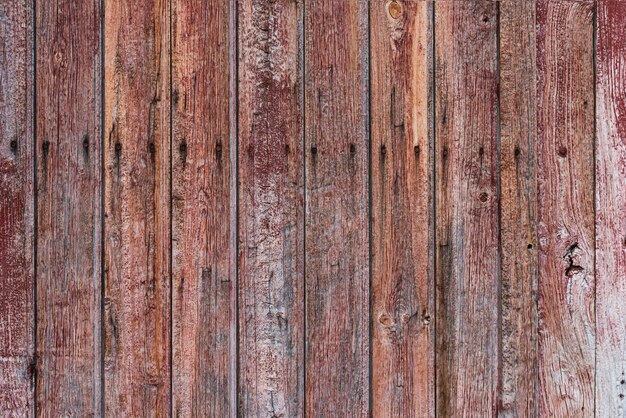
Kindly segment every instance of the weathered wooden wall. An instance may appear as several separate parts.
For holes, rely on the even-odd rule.
[[[615,0],[131,0],[71,1],[0,0],[0,416],[119,416],[294,417],[305,416],[412,417],[500,416],[505,417],[614,417],[626,415],[626,2]]]

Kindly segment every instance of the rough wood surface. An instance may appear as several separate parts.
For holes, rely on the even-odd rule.
[[[499,285],[498,148],[497,8],[497,4],[490,0],[435,2],[436,146],[437,308],[437,411],[440,416],[490,416],[496,413],[497,404],[499,341],[498,316]]]
[[[369,416],[369,307],[368,144],[368,87],[367,0],[336,1],[332,0],[307,0],[305,4],[305,50],[304,54],[305,76],[305,189],[306,343],[306,416]]]
[[[33,130],[32,122],[34,77],[32,53],[33,31],[33,15],[32,2],[21,0],[7,0],[0,3],[0,106],[0,417],[32,416],[34,411],[34,306],[33,207],[34,203]]]
[[[538,181],[538,315],[539,415],[544,416],[594,416],[594,361],[595,330],[594,307],[594,165],[593,161],[594,121],[593,1],[537,0],[537,163]]]
[[[170,131],[169,91],[170,41],[169,37],[170,17],[169,3],[158,0],[105,0],[105,158],[105,271],[104,363],[105,367],[105,414],[112,416],[168,416],[170,412]]]
[[[501,349],[500,417],[525,417],[536,416],[538,403],[536,398],[537,366],[537,312],[536,299],[537,283],[536,218],[537,205],[535,152],[536,134],[536,73],[535,3],[531,1],[503,1],[499,3],[500,39],[500,168],[501,276],[500,302],[501,306]]]
[[[301,35],[303,3],[291,0],[247,0],[239,2],[239,185],[239,392],[240,416],[277,417],[295,417],[303,415],[304,395],[304,232],[303,168],[302,137],[303,133]]]
[[[172,132],[172,196],[173,282],[172,286],[173,378],[173,416],[208,416],[225,417],[234,415],[230,393],[231,376],[230,365],[235,359],[231,357],[231,319],[235,312],[230,302],[235,283],[229,268],[231,247],[230,230],[234,224],[234,214],[229,214],[230,196],[230,177],[235,172],[230,162],[229,85],[229,0],[207,2],[203,0],[175,0],[173,4],[172,65]]]
[[[372,133],[371,137],[372,243],[372,412],[375,417],[421,417],[434,416],[434,315],[433,223],[432,92],[432,3],[408,1],[371,1],[370,5],[371,37],[371,102],[375,104],[371,109]]]
[[[101,176],[101,97],[102,89],[101,80],[100,3],[91,1],[72,2],[56,1],[36,2],[36,85],[37,253],[36,281],[37,291],[37,412],[43,416],[98,416],[101,412],[101,252],[102,215],[101,208],[102,181]]]
[[[596,275],[597,279],[596,296],[597,327],[596,354],[596,417],[623,416],[626,412],[626,322],[624,302],[626,298],[626,177],[626,71],[626,2],[599,0],[597,7],[597,24],[596,141]]]

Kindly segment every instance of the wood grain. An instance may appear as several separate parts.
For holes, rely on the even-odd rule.
[[[369,297],[368,118],[368,87],[367,0],[334,1],[333,0],[305,1],[305,194],[306,342],[306,416],[367,416],[369,412]]]
[[[595,219],[596,241],[596,272],[597,276],[596,301],[597,338],[596,343],[596,416],[623,416],[626,412],[626,322],[624,304],[626,297],[626,185],[624,181],[626,174],[626,99],[624,95],[626,88],[626,2],[600,0],[597,4],[597,57],[596,100],[596,215]]]
[[[498,170],[499,161],[498,148],[497,3],[489,1],[435,2],[436,145],[437,311],[437,414],[443,416],[495,416],[497,406],[499,341],[498,334],[499,261]]]
[[[594,205],[593,122],[594,92],[593,27],[594,5],[592,1],[537,0],[537,163],[538,181],[538,296],[539,332],[538,347],[539,365],[539,415],[544,416],[594,416],[594,360],[595,331],[594,308]]]
[[[36,2],[36,103],[37,249],[37,410],[40,416],[96,416],[101,414],[101,263],[102,243],[101,182],[102,114],[100,3],[91,1],[68,2],[56,1]]]
[[[433,184],[432,21],[433,6],[431,2],[397,1],[371,1],[370,5],[371,39],[371,102],[376,104],[371,110],[372,267],[372,416],[383,417],[421,417],[434,416],[434,298]]]
[[[0,416],[32,416],[34,412],[34,305],[33,300],[34,290],[33,223],[34,185],[33,124],[34,80],[32,52],[33,38],[33,5],[31,1],[17,0],[7,0],[0,4],[0,112],[0,196]]]
[[[295,417],[303,415],[304,395],[304,239],[303,162],[302,138],[303,133],[302,104],[303,95],[301,50],[302,2],[290,0],[248,0],[239,2],[239,184],[239,369],[239,416]]]
[[[170,61],[169,38],[170,16],[169,3],[158,0],[105,0],[105,148],[105,265],[105,317],[104,321],[105,343],[105,414],[112,416],[168,416],[170,412],[170,175],[170,88],[169,71]]]
[[[536,225],[537,207],[535,146],[536,142],[536,53],[535,2],[501,1],[499,5],[500,97],[500,170],[501,188],[500,192],[501,300],[501,337],[500,350],[501,360],[500,407],[499,416],[522,417],[536,416],[538,403],[536,398],[537,378],[537,250]]]
[[[229,1],[178,0],[173,2],[172,65],[173,69],[172,126],[173,135],[172,172],[173,303],[172,307],[173,347],[173,416],[234,416],[230,388],[232,378],[230,366],[236,359],[231,357],[231,320],[236,313],[230,302],[235,282],[229,268],[231,248],[230,231],[234,224],[234,213],[229,212],[231,194],[230,183],[234,170],[230,163],[229,84]]]

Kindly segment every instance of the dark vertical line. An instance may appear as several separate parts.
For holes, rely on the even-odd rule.
[[[431,1],[431,29],[432,33],[431,48],[431,70],[432,108],[432,146],[430,150],[430,156],[432,160],[432,201],[433,223],[432,227],[433,255],[433,279],[434,283],[433,300],[434,298],[433,329],[434,338],[433,345],[433,382],[434,410],[435,416],[437,416],[438,400],[438,394],[437,377],[438,373],[437,360],[437,346],[438,342],[437,337],[438,310],[437,301],[438,276],[437,275],[438,253],[437,226],[437,201],[436,148],[436,132],[437,128],[436,117],[436,36],[435,15],[436,1]]]
[[[101,397],[100,402],[100,416],[105,417],[105,374],[104,370],[105,358],[105,333],[104,316],[105,310],[104,306],[105,290],[105,234],[106,230],[105,217],[105,193],[106,189],[105,172],[105,76],[105,0],[100,0],[100,55],[101,59],[100,64],[101,69],[100,98],[101,102],[100,107],[101,112],[100,123],[100,138],[101,142],[100,147],[100,165],[101,197],[100,208],[101,244],[100,252],[101,256],[100,265],[100,349],[100,393]]]
[[[502,289],[502,245],[501,226],[502,222],[501,193],[501,129],[500,106],[500,96],[501,92],[500,87],[501,76],[500,53],[501,44],[500,7],[500,2],[496,2],[496,89],[496,105],[495,114],[496,122],[496,168],[497,174],[496,178],[497,214],[497,237],[498,245],[497,268],[496,272],[497,278],[497,339],[498,354],[497,365],[496,392],[494,410],[497,415],[501,398],[501,393],[503,382],[503,376],[502,365],[503,361],[502,348],[502,314],[503,310]]]
[[[367,207],[368,213],[368,288],[368,395],[369,418],[373,417],[373,335],[372,312],[373,301],[372,286],[372,234],[372,209],[373,205],[372,192],[372,142],[371,127],[372,123],[371,118],[371,48],[371,25],[370,2],[366,2],[367,7],[365,19],[367,23],[366,32],[367,36],[364,42],[367,46],[363,49],[364,59],[367,64],[366,73],[366,80],[364,80],[364,102],[368,104],[364,110],[367,130],[364,134],[368,139],[367,150],[367,175],[368,203]]]
[[[173,157],[173,103],[172,98],[173,86],[173,55],[172,38],[173,34],[172,29],[172,9],[173,1],[169,0],[169,6],[168,17],[169,23],[169,78],[168,82],[169,86],[169,179],[169,265],[169,349],[168,357],[169,365],[169,416],[173,417],[173,327],[174,323],[173,318],[173,217],[173,207],[172,203],[173,191],[173,167],[172,163]]]
[[[233,310],[231,321],[230,348],[229,352],[230,380],[231,416],[239,416],[238,406],[239,382],[239,294],[238,278],[239,264],[239,232],[238,159],[238,67],[239,63],[238,50],[238,5],[237,0],[230,0],[229,7],[230,11],[229,19],[229,96],[230,132],[230,161],[231,165],[230,188],[230,215],[231,219],[229,231],[230,237],[231,258],[230,262],[233,278],[233,284],[231,288],[230,303]],[[234,216],[234,226],[232,221]]]
[[[593,109],[593,126],[594,130],[593,135],[593,192],[594,221],[593,225],[594,231],[594,251],[593,256],[594,274],[594,278],[596,278],[597,266],[597,177],[597,161],[596,157],[597,141],[597,32],[598,28],[597,15],[598,12],[597,1],[594,0],[593,17]],[[597,278],[594,282],[594,336],[596,336],[594,350],[594,391],[593,395],[594,403],[594,417],[597,416],[597,387],[597,327]]]
[[[302,413],[306,418],[307,406],[307,391],[306,387],[307,365],[307,295],[306,291],[307,287],[306,240],[307,202],[306,161],[306,134],[307,130],[306,109],[306,16],[306,0],[302,0],[301,23],[301,48],[300,56],[301,54],[302,78],[301,94],[302,106],[301,113],[302,127],[302,145],[301,156],[302,160],[303,192],[303,209],[302,213],[303,231],[303,296],[303,342],[303,406]]]
[[[33,308],[33,355],[32,364],[33,376],[31,377],[33,381],[33,413],[35,417],[37,416],[38,384],[38,369],[39,365],[38,352],[38,305],[37,301],[38,287],[37,282],[38,268],[38,197],[37,152],[37,125],[36,121],[37,109],[37,0],[32,0],[32,27],[33,47],[32,58],[33,62],[32,67],[32,88],[33,102],[31,120],[33,132],[33,154],[32,158],[33,176],[33,230]]]

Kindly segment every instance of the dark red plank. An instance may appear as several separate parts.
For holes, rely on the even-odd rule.
[[[372,206],[372,403],[373,417],[421,417],[434,416],[434,310],[433,174],[432,31],[433,5],[428,1],[370,1],[371,64],[372,140],[371,178]]]
[[[240,416],[296,417],[303,415],[304,397],[304,221],[302,136],[303,132],[301,34],[303,3],[291,0],[246,0],[239,2],[239,189],[239,393]]]
[[[500,156],[501,199],[500,210],[501,234],[501,369],[500,402],[502,416],[536,417],[538,403],[537,396],[537,307],[536,302],[537,280],[537,256],[536,225],[537,207],[535,145],[536,141],[536,52],[535,1],[501,1],[499,5],[500,29]]]
[[[306,416],[369,416],[369,297],[368,158],[369,154],[367,77],[368,71],[368,2],[364,0],[310,0],[305,2],[304,30],[305,34],[305,182],[306,350]]]
[[[173,133],[172,176],[173,297],[172,304],[173,359],[172,370],[173,376],[172,399],[174,416],[208,416],[223,417],[234,416],[231,387],[234,383],[230,367],[236,360],[230,350],[236,343],[230,330],[235,311],[231,301],[235,292],[235,280],[229,267],[230,253],[234,251],[230,239],[231,230],[236,224],[235,213],[229,211],[231,195],[231,176],[235,175],[235,167],[230,160],[231,151],[229,117],[229,47],[229,1],[175,0],[173,4],[172,63],[173,92],[172,103],[172,129]]]
[[[538,208],[537,212],[538,244],[538,331],[539,415],[548,417],[561,416],[594,416],[595,318],[594,311],[594,170],[593,166],[594,118],[593,1],[538,0],[536,12],[537,29],[537,150]]]
[[[32,52],[33,44],[33,2],[21,0],[6,0],[0,7],[0,115],[0,416],[32,416],[34,409],[34,340],[33,211],[34,197],[33,136],[33,95],[34,81]]]
[[[435,23],[436,171],[437,324],[437,414],[443,416],[494,416],[497,410],[499,341],[499,246],[498,105],[497,3],[485,0],[435,2]]]
[[[157,0],[105,0],[105,142],[104,146],[105,204],[104,312],[105,412],[107,416],[141,416],[160,417],[170,414],[170,178],[170,38],[170,3]]]
[[[626,309],[624,303],[626,297],[626,175],[626,2],[599,0],[597,4],[597,68],[596,91],[596,216],[595,220],[596,238],[596,272],[597,276],[596,301],[597,338],[596,343],[596,417],[622,416],[626,410]]]
[[[46,416],[97,416],[101,414],[101,265],[102,181],[101,174],[102,58],[100,24],[101,10],[99,1],[69,1],[36,1],[36,75],[37,233],[37,411]]]

